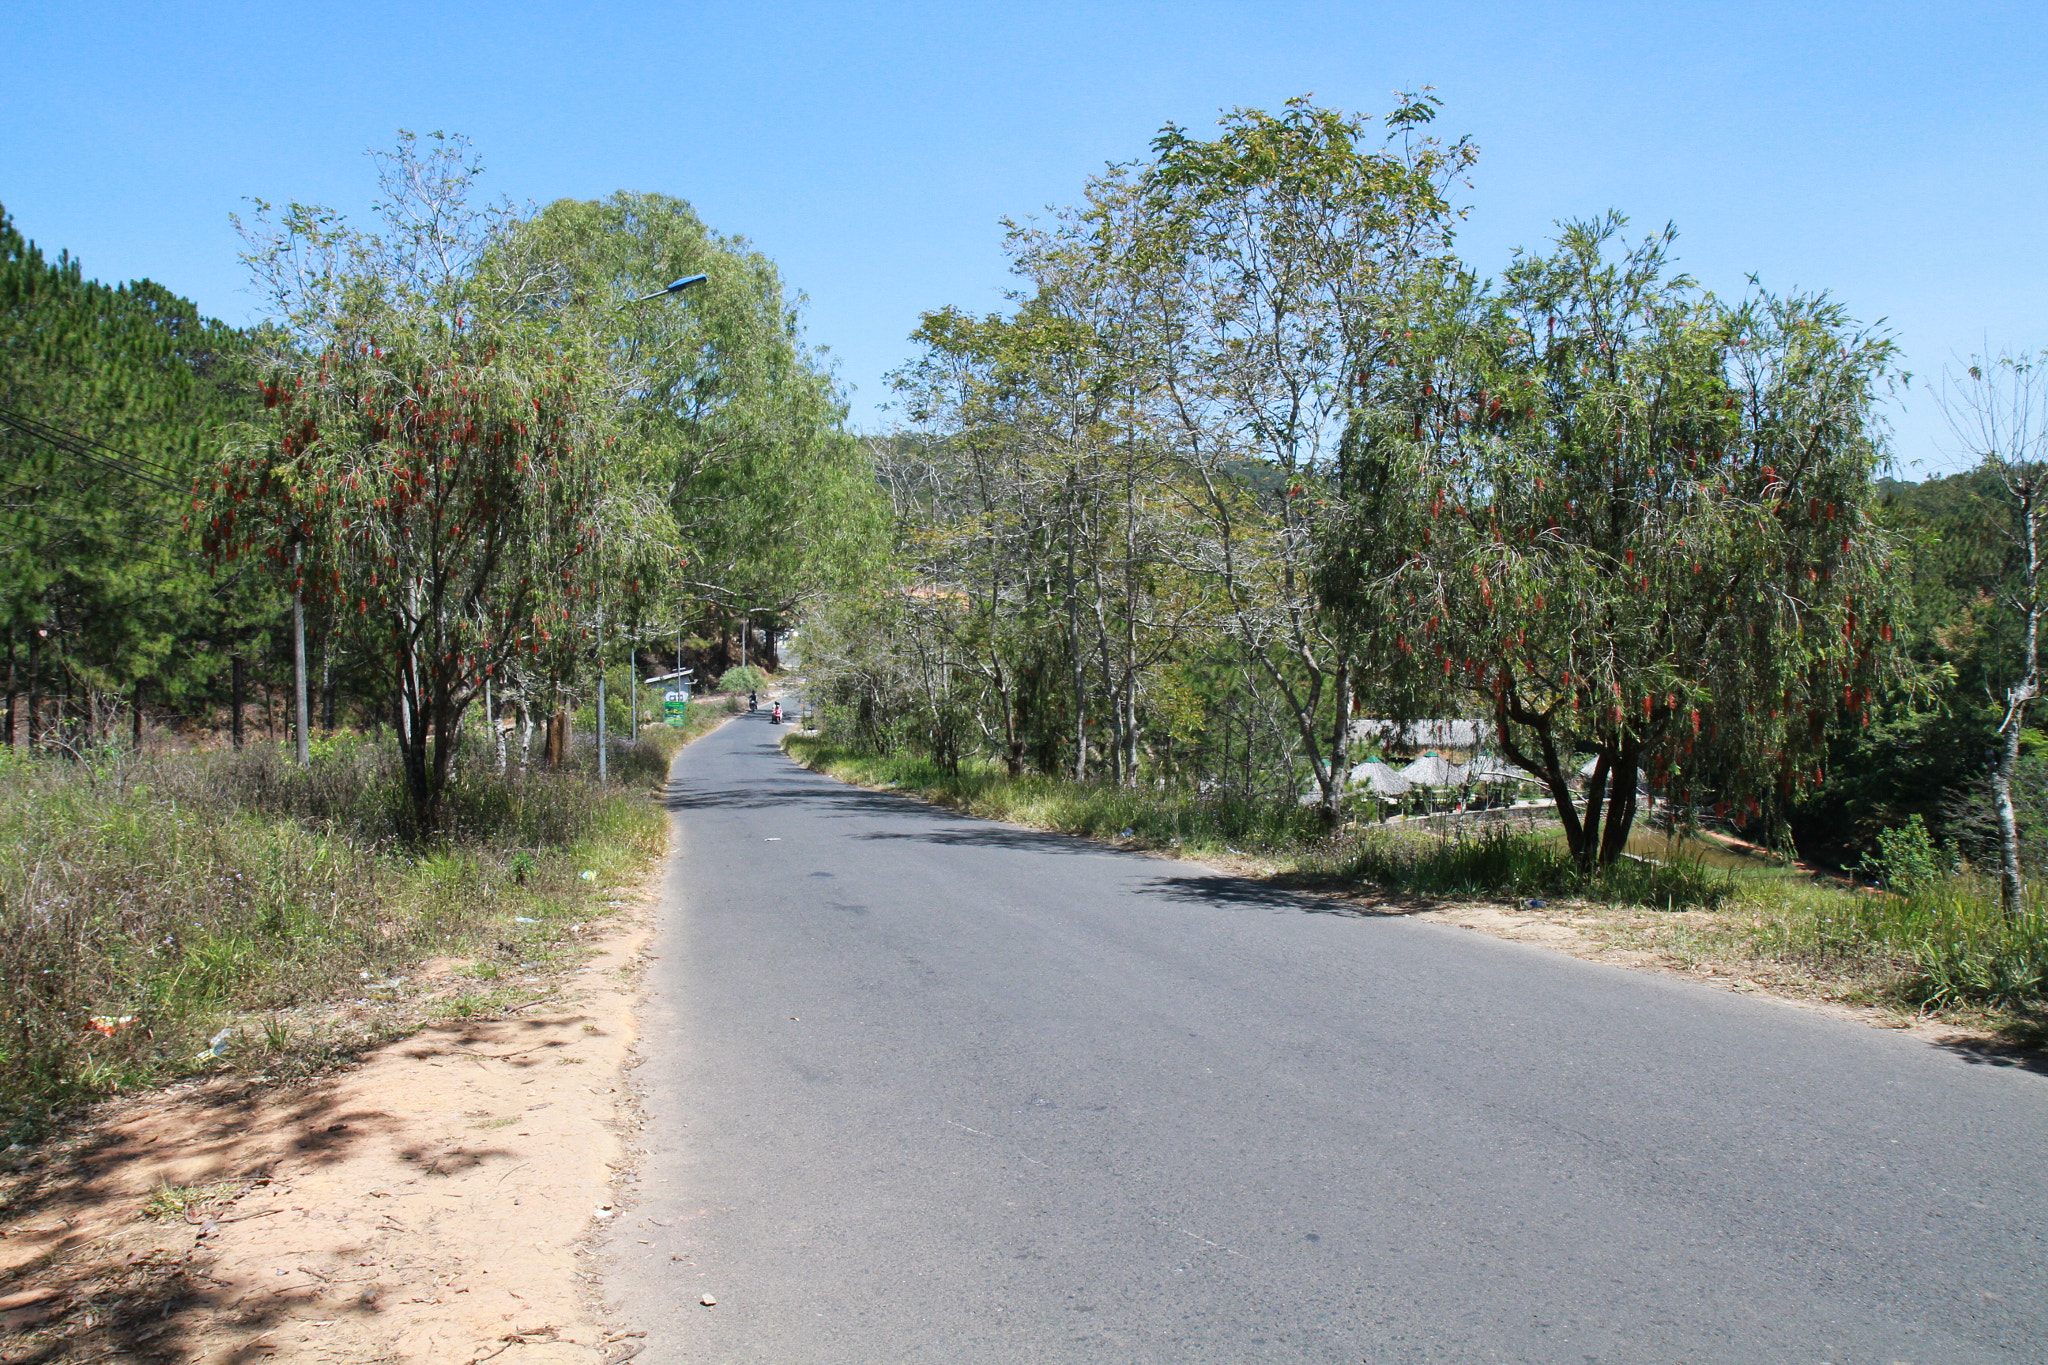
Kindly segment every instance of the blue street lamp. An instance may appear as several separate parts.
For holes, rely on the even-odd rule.
[[[629,301],[639,303],[672,295],[676,295],[693,286],[701,284],[707,280],[708,276],[701,273],[679,279],[669,284],[663,289]]]

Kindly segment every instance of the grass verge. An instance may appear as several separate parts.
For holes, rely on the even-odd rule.
[[[532,975],[568,957],[613,888],[632,882],[663,845],[662,817],[641,791],[597,786],[578,773],[501,774],[484,761],[464,765],[449,791],[447,831],[430,847],[408,847],[396,837],[403,787],[389,747],[347,738],[324,744],[309,769],[297,769],[279,749],[81,762],[0,760],[0,1129],[15,1142],[36,1134],[68,1103],[170,1079],[226,1071],[276,1077],[312,1070],[432,1015],[512,1004]],[[662,770],[689,732],[643,740]],[[434,958],[443,964],[431,983],[414,978]]]

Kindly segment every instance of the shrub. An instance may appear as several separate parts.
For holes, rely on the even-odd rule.
[[[1910,896],[1931,888],[1956,871],[1956,859],[1935,845],[1920,814],[1913,814],[1904,825],[1882,830],[1876,836],[1877,852],[1865,859],[1866,866],[1894,891]]]
[[[725,693],[759,692],[767,689],[769,685],[768,675],[756,665],[746,665],[727,669],[719,680],[718,690]]]

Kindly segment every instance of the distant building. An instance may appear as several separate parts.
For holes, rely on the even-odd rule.
[[[1352,722],[1351,735],[1354,742],[1377,742],[1386,756],[1406,758],[1430,753],[1459,762],[1469,761],[1485,744],[1491,732],[1491,723],[1482,720],[1432,719],[1403,722],[1375,719],[1363,719]]]

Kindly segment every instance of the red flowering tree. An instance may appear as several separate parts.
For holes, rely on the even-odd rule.
[[[307,594],[361,620],[366,638],[383,645],[410,802],[413,837],[427,837],[440,825],[443,795],[469,706],[515,653],[535,654],[573,627],[577,601],[588,596],[602,468],[568,367],[546,354],[457,334],[391,355],[368,343],[333,348],[280,372],[263,388],[272,421],[214,478],[203,543],[219,563],[259,553],[293,576]]]
[[[1828,300],[1760,298],[1732,309],[1665,268],[1669,233],[1607,259],[1620,219],[1568,228],[1554,256],[1521,258],[1493,295],[1464,280],[1453,303],[1417,320],[1408,409],[1382,415],[1374,438],[1415,485],[1380,578],[1350,580],[1414,704],[1473,702],[1496,722],[1500,754],[1549,788],[1573,855],[1588,868],[1620,858],[1637,812],[1638,787],[1752,818],[1820,780],[1825,730],[1863,715],[1887,648],[1885,569],[1891,547],[1871,516],[1881,450],[1871,413],[1875,389],[1890,374],[1892,344],[1857,330]]]

